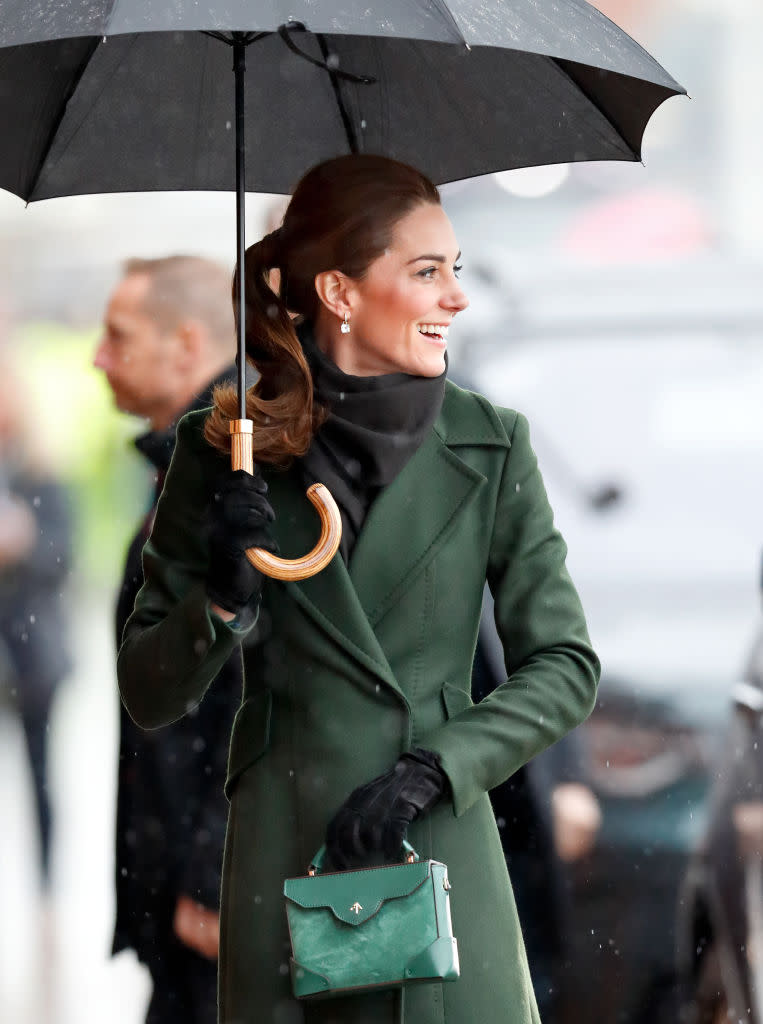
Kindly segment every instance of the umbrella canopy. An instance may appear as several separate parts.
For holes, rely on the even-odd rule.
[[[661,101],[684,90],[639,45],[584,0],[341,0],[176,0],[172,4],[135,0],[92,0],[51,4],[45,0],[0,0],[0,122],[4,126],[0,162],[0,186],[29,201],[92,192],[232,189],[235,183],[234,92],[231,58],[232,32],[246,44],[247,147],[246,189],[287,193],[310,165],[353,150],[380,153],[416,165],[438,183],[514,167],[583,160],[638,160],[645,125]]]

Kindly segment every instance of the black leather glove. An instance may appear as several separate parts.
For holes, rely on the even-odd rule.
[[[326,836],[326,845],[328,857],[333,866],[340,870],[346,869],[352,861],[363,858],[374,852],[383,852],[387,859],[398,857],[409,825],[416,819],[434,806],[446,790],[448,783],[437,754],[417,747],[401,756],[393,767],[370,782],[354,790],[329,823]]]
[[[267,485],[257,472],[253,475],[242,470],[229,471],[221,476],[216,485],[211,506],[211,528],[209,538],[210,562],[206,583],[207,594],[212,602],[237,615],[261,591],[263,576],[246,558],[245,551],[252,547],[260,547],[276,553],[278,548],[268,529],[274,520],[274,513],[267,499]]]

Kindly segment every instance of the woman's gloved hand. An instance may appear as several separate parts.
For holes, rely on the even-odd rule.
[[[260,547],[277,554],[278,549],[269,529],[275,517],[267,498],[267,485],[258,472],[253,475],[242,470],[229,471],[221,476],[216,485],[210,512],[212,521],[209,539],[210,562],[206,583],[207,594],[213,603],[236,615],[261,591],[263,576],[246,558],[245,551],[252,547]]]
[[[409,825],[435,805],[448,787],[447,778],[441,768],[438,755],[419,747],[401,756],[393,767],[370,782],[354,790],[327,826],[326,847],[329,860],[336,869],[344,870],[354,861],[376,852],[382,852],[388,860],[399,855]]]

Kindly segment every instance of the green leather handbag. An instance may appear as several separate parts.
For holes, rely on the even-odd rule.
[[[417,981],[454,981],[460,976],[457,943],[452,933],[447,866],[435,860],[421,861],[408,843],[404,844],[405,862],[364,869],[321,874],[326,849],[319,850],[306,876],[286,879],[283,888],[292,949],[291,970],[293,993],[299,999],[327,997],[397,986]]]

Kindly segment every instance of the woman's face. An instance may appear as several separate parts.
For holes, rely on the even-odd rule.
[[[381,375],[396,372],[428,377],[438,376],[444,372],[448,329],[455,315],[469,304],[458,282],[460,252],[450,221],[439,205],[423,202],[396,224],[389,248],[371,264],[365,276],[360,281],[351,281],[347,294],[350,332],[342,335],[335,317],[328,354],[343,371],[358,376]]]

